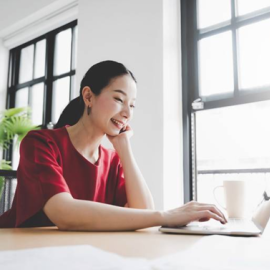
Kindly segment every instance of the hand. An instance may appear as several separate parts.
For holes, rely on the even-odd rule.
[[[214,205],[209,204],[199,203],[195,201],[192,201],[180,207],[172,210],[162,212],[163,219],[162,224],[164,226],[183,226],[193,221],[199,221],[201,222],[210,220],[211,218],[221,222],[222,224],[226,224],[227,223],[227,219],[226,218],[220,210]]]
[[[113,136],[106,134],[107,137],[114,147],[117,152],[121,149],[121,147],[129,142],[129,140],[132,136],[133,135],[133,131],[129,125],[127,125],[122,129],[118,135],[114,136]]]

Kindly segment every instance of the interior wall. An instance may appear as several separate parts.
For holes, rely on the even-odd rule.
[[[180,9],[178,1],[164,0],[101,0],[79,0],[78,73],[77,82],[79,90],[79,82],[88,68],[99,61],[111,59],[124,63],[136,76],[138,83],[138,93],[134,118],[131,123],[134,130],[134,136],[131,140],[136,159],[153,195],[157,209],[163,209],[165,205],[165,197],[170,200],[169,206],[182,201],[181,154],[171,154],[177,150],[181,151],[180,141],[181,109],[173,110],[172,113],[179,113],[176,117],[172,117],[173,122],[168,125],[178,132],[173,136],[167,136],[166,138],[171,140],[171,144],[167,145],[165,138],[165,122],[169,120],[171,112],[165,115],[165,106],[174,108],[181,103],[179,95],[175,94],[175,91],[180,91],[178,78],[180,74],[179,63],[175,64],[179,60],[179,42],[173,41],[173,44],[168,47],[164,40],[169,36],[163,31],[167,31],[171,23],[179,23]],[[179,28],[173,26],[173,34],[177,35],[173,39],[178,40],[180,33]],[[164,190],[164,186],[172,184],[177,181],[178,185]],[[165,164],[165,160],[171,160],[172,157],[174,162]],[[168,76],[168,70],[172,70],[174,75]],[[164,105],[164,94],[169,98]],[[173,182],[169,180],[174,172]],[[176,187],[178,191],[170,194]],[[172,143],[177,148],[171,148]],[[172,20],[169,18],[173,14]],[[177,168],[172,168],[176,164]],[[180,121],[176,123],[176,119]]]
[[[0,40],[0,111],[4,110],[5,109],[6,101],[7,84],[8,66],[8,59],[9,51],[3,44],[3,42],[1,38]]]
[[[57,1],[58,0],[40,0],[36,1],[30,0],[1,0],[0,3],[0,31],[3,29],[7,28],[19,21],[50,4]],[[64,1],[66,0],[61,0]]]
[[[78,83],[83,75],[90,66],[103,60],[113,60],[124,63],[134,74],[138,82],[138,92],[134,116],[131,125],[134,130],[134,135],[131,140],[135,157],[142,172],[153,194],[156,205],[159,209],[163,207],[163,192],[162,188],[163,174],[163,149],[162,145],[163,137],[163,63],[162,52],[163,48],[162,13],[162,0],[113,0],[115,1],[107,0],[79,0],[79,13],[78,66]]]

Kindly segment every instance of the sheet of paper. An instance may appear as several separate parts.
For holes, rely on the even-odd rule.
[[[173,270],[177,269],[200,270],[217,270],[215,269],[224,270],[251,270],[249,269],[263,270],[270,269],[269,239],[265,239],[258,237],[245,238],[241,237],[215,236],[205,236],[188,250],[158,259],[152,261],[151,266],[156,270]]]
[[[112,253],[106,252],[88,245],[82,245],[78,246],[73,246],[51,247],[30,249],[11,251],[4,251],[0,252],[0,270],[27,270],[31,269],[46,270],[76,270],[80,269],[85,270],[89,269],[94,270],[136,270],[140,269],[143,270],[147,270],[151,269],[147,260],[138,258],[138,259],[122,257]]]
[[[4,251],[0,252],[0,270],[27,270],[31,269],[48,270],[61,269],[70,270],[81,269],[85,270],[89,269],[94,270],[134,270],[211,270],[255,270],[270,270],[269,238],[249,238],[221,236],[205,236],[198,241],[195,245],[184,251],[153,260],[149,260],[140,258],[128,258],[104,251],[89,245],[71,246],[51,247],[30,249],[11,251]],[[179,242],[182,238],[175,234],[175,237],[179,237]]]

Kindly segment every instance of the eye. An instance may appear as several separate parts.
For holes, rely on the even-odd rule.
[[[135,105],[131,105],[130,107],[134,109],[135,107]]]
[[[123,103],[123,99],[122,101],[120,98],[116,98],[114,99],[122,103]]]

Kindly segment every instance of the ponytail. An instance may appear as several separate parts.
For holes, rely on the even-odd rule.
[[[59,119],[54,128],[60,128],[66,126],[64,125],[69,125],[71,126],[77,123],[82,116],[84,111],[84,103],[80,96],[70,101],[70,102],[65,108],[61,114]]]

